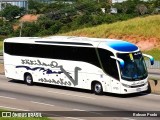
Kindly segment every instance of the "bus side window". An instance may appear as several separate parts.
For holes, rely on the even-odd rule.
[[[114,78],[118,80],[119,80],[118,68],[117,67],[116,60],[114,60],[109,56],[114,56],[112,52],[109,51],[104,49],[98,48],[98,51],[99,55],[102,65],[102,67],[105,72],[105,73]]]

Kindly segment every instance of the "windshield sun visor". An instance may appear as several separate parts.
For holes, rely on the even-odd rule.
[[[123,68],[125,64],[124,62],[125,61],[119,58],[113,57],[115,56],[110,56],[111,58],[116,60],[120,62],[120,63],[121,68]]]

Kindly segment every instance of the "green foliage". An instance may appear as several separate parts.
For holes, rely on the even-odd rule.
[[[7,24],[9,23],[7,22],[8,23],[0,22],[1,26],[0,24],[1,28],[0,26],[0,35],[7,35],[13,32],[13,29],[11,24]]]
[[[9,4],[8,3],[4,9],[3,9],[1,13],[2,17],[5,17],[5,19],[10,20],[12,20],[19,16],[19,17],[24,13],[24,9],[22,8],[16,7],[18,6],[13,6]]]
[[[100,8],[101,7],[94,2],[95,1],[87,0],[81,0],[83,1],[79,1],[75,3],[75,9],[82,14],[90,14],[97,13],[101,12]]]
[[[28,37],[35,36],[35,35],[39,30],[39,26],[35,23],[25,22],[23,23],[22,23],[22,30],[21,30],[22,32],[21,36],[23,36],[27,37],[28,35]],[[18,29],[11,35],[16,36],[18,37],[20,34],[20,30],[21,28]]]
[[[118,12],[118,13],[133,14],[141,15],[148,14],[152,14],[154,13],[156,8],[160,6],[160,1],[158,0],[150,0],[146,1],[138,0],[128,0],[126,1],[125,1],[121,3],[116,3],[112,6],[115,8],[117,8]]]
[[[39,17],[39,18],[36,24],[41,28],[39,29],[47,29],[51,27],[54,23],[54,21],[53,21],[47,17],[46,16],[43,16]]]
[[[3,19],[0,19],[0,26],[3,26],[4,22]]]
[[[137,41],[138,43],[140,39],[141,41],[140,36],[141,36],[145,37],[146,41],[148,38],[155,38],[158,40],[160,40],[160,23],[159,18],[160,20],[160,15],[151,15],[153,16],[143,17],[138,17],[130,20],[119,22],[114,23],[110,24],[104,24],[89,28],[86,28],[70,32],[64,35],[67,35],[72,36],[70,35],[77,36],[81,36],[96,37],[96,38],[101,37],[108,38],[111,34],[111,36],[120,39],[118,38],[123,38],[123,40],[126,36],[130,36]],[[158,41],[157,41],[158,43],[160,42]]]
[[[159,52],[160,54],[160,49],[151,49],[153,50],[144,51],[144,53],[148,54],[153,56],[155,60],[160,60],[160,56]]]
[[[160,0],[154,0],[150,3],[153,3],[153,6],[156,7],[160,7]]]
[[[43,7],[43,3],[40,2],[35,0],[28,0],[28,5],[29,13],[37,14],[41,12],[42,12],[41,9]]]
[[[63,26],[61,22],[58,21],[54,23],[49,29],[49,31],[52,33],[50,34],[55,34],[59,32],[62,26]],[[49,35],[49,34],[48,33],[48,35]]]
[[[156,7],[160,4],[159,0],[150,1],[132,0],[128,0],[121,3],[117,3],[113,5],[110,4],[109,0],[71,0],[74,2],[71,4],[63,2],[61,2],[65,0],[60,0],[53,2],[50,0],[50,4],[49,4],[43,0],[30,0],[28,1],[29,5],[28,7],[29,9],[28,13],[40,14],[44,14],[35,22],[31,23],[23,23],[22,30],[22,36],[44,36],[53,34],[62,33],[87,27],[91,27],[97,25],[105,23],[109,24],[115,22],[127,20],[141,15],[153,14],[154,12],[155,7]],[[15,19],[16,16],[19,15],[23,14],[23,11],[15,6],[7,5],[7,6],[1,13],[1,15],[5,16],[7,19],[11,20]],[[5,24],[3,20],[0,20],[0,26],[2,26],[0,29],[0,35],[4,35],[19,36],[20,30],[20,29],[13,31],[13,29],[9,26]],[[119,9],[117,14],[112,14],[110,13],[110,9],[111,7]],[[101,8],[105,8],[105,13],[102,12]],[[7,29],[9,28],[10,30]]]

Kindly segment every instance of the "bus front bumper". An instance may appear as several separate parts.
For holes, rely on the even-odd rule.
[[[147,83],[140,87],[133,87],[135,88],[129,87],[124,87],[122,84],[121,89],[121,94],[125,94],[136,93],[146,91],[148,90],[148,81]]]

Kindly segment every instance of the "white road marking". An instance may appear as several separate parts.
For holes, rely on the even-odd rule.
[[[73,109],[71,110],[80,111],[84,111],[90,113],[98,114],[99,115],[103,115],[101,113],[88,111],[86,110],[77,109]]]
[[[30,102],[43,105],[52,106],[52,107],[55,106],[55,105],[44,103],[32,101],[30,101]]]
[[[96,98],[84,96],[80,95],[82,96],[78,95],[76,95],[64,93],[51,91],[47,91],[50,93],[54,93],[64,95],[72,96],[85,98],[90,99],[96,99]]]
[[[152,96],[160,97],[160,95],[156,94],[148,94]]]
[[[150,94],[142,93],[138,93],[141,95],[148,95],[153,96],[160,97],[160,95],[156,94]]]
[[[73,109],[73,110],[78,111],[87,111],[85,110],[77,109]]]
[[[69,119],[80,120],[84,120],[86,119],[82,119],[74,117],[67,117],[60,115],[56,114],[52,114],[44,113],[47,115],[54,115],[54,118],[56,116],[57,117],[61,117]],[[53,112],[54,112],[54,111],[53,110]]]
[[[128,120],[137,120],[135,119],[127,118],[123,118],[123,119]]]
[[[0,108],[10,109],[22,111],[29,111],[31,110],[21,109],[12,107],[4,106],[0,106]]]
[[[0,98],[12,99],[16,99],[17,98],[8,97],[4,96],[0,96]]]
[[[86,120],[84,119],[72,117],[65,117],[65,118],[77,120]]]

